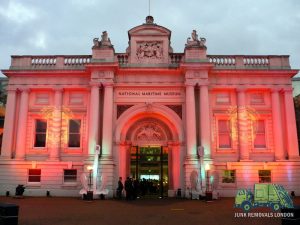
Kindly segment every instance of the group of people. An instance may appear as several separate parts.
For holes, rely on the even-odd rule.
[[[143,178],[141,181],[129,177],[128,176],[123,185],[122,178],[123,177],[120,177],[118,182],[117,189],[117,197],[118,199],[122,199],[123,194],[123,190],[125,190],[125,194],[126,200],[134,200],[142,196],[142,197],[146,195],[147,194],[158,194],[159,188],[159,182],[156,180],[147,180]]]

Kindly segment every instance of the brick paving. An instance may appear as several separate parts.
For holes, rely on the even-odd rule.
[[[135,201],[103,200],[96,200],[89,202],[76,198],[70,198],[44,197],[40,198],[36,197],[26,197],[23,199],[17,199],[10,197],[0,197],[0,202],[10,203],[14,203],[20,206],[19,219],[19,225],[114,225],[173,225],[206,224],[210,225],[219,224],[223,225],[230,224],[241,224],[245,225],[250,224],[261,225],[266,224],[270,225],[275,224],[281,224],[281,218],[234,218],[235,212],[242,212],[241,210],[233,208],[234,198],[223,198],[209,203],[197,200],[165,199],[139,199]],[[268,209],[255,210],[255,212],[272,212]],[[296,198],[293,202],[300,204],[300,198]]]

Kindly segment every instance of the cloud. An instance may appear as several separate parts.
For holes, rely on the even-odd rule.
[[[0,15],[8,20],[21,24],[27,22],[36,18],[36,14],[34,10],[31,8],[25,6],[19,2],[13,1],[9,1],[8,5],[6,7],[4,6],[0,7]]]
[[[28,43],[29,41],[29,44],[36,48],[46,49],[47,45],[46,44],[46,36],[44,32],[40,31],[41,32],[37,32],[34,37],[29,38]]]

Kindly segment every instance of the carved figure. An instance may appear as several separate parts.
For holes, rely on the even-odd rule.
[[[196,30],[193,30],[191,34],[191,35],[192,36],[187,38],[187,42],[185,46],[188,47],[197,47],[206,48],[205,43],[206,43],[206,39],[201,37],[200,36],[200,40],[199,41],[198,35]]]
[[[93,41],[94,46],[92,47],[99,47],[100,44],[99,39],[100,38],[94,38]]]
[[[136,54],[138,59],[140,60],[145,59],[158,59],[162,58],[162,53],[163,55],[162,49],[162,45],[158,42],[145,42],[147,43],[142,43],[138,46]]]
[[[191,35],[192,39],[192,41],[198,41],[198,35],[196,30],[193,30]]]
[[[109,37],[108,39],[108,35],[107,31],[103,31],[101,37],[101,41],[99,41],[99,38],[94,38],[93,41],[94,46],[92,47],[111,47],[112,45],[110,39]]]
[[[137,140],[161,140],[162,138],[162,134],[158,131],[156,131],[154,127],[149,126],[146,126],[142,127],[140,131],[138,133],[136,137],[137,137]]]

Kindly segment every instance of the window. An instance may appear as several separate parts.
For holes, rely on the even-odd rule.
[[[226,92],[224,93],[217,93],[216,96],[216,103],[219,104],[229,104],[230,102],[230,93],[226,93]]]
[[[76,182],[77,180],[77,170],[75,169],[65,169],[64,172],[64,182]]]
[[[71,105],[82,105],[83,103],[83,94],[81,93],[70,93],[69,99],[70,97],[69,101]]]
[[[269,170],[260,170],[258,171],[259,177],[259,183],[270,183],[271,181],[271,171]]]
[[[235,183],[235,175],[236,177],[235,172],[235,170],[224,170],[223,172],[222,179],[222,183]]]
[[[34,147],[44,147],[46,146],[46,142],[47,126],[47,122],[46,120],[42,120],[38,119],[36,120],[35,129],[35,138]]]
[[[265,131],[265,121],[263,120],[260,120],[256,121],[256,126],[254,130],[254,148],[266,148],[266,144]]]
[[[36,93],[36,100],[35,102],[36,104],[45,105],[49,104],[49,97],[48,93]]]
[[[263,93],[255,93],[251,94],[251,104],[254,105],[259,104],[257,105],[261,104],[264,104],[264,97]]]
[[[73,120],[75,119],[71,119],[70,121],[69,119],[69,134],[68,143],[68,147],[80,147],[80,142],[81,136],[80,132],[81,128],[81,120],[79,119]]]
[[[231,148],[231,141],[230,130],[229,126],[230,124],[228,120],[218,120],[218,126],[219,144],[219,148]]]
[[[29,169],[28,174],[28,182],[40,182],[41,180],[41,169]]]

